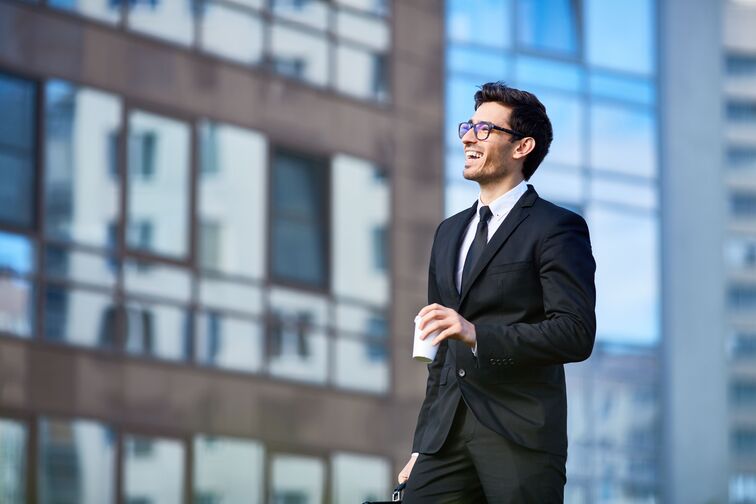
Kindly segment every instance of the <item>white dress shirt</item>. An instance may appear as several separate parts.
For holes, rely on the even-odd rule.
[[[528,189],[527,183],[523,180],[516,186],[495,200],[491,202],[488,206],[492,213],[488,223],[488,242],[498,229],[503,221],[521,197]],[[466,258],[477,231],[478,224],[480,220],[479,210],[483,205],[479,195],[474,215],[467,228],[459,251],[455,279],[457,291],[461,294],[461,289],[462,275]],[[477,341],[472,351],[477,357]]]

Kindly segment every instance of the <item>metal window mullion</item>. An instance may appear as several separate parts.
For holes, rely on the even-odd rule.
[[[46,141],[45,129],[46,125],[45,118],[46,88],[44,80],[37,80],[34,85],[36,87],[35,100],[36,112],[35,110],[36,127],[34,133],[35,150],[34,192],[33,240],[36,266],[35,270],[35,280],[32,284],[33,291],[32,298],[36,300],[36,304],[32,318],[31,339],[42,339],[44,332],[44,322],[45,298],[44,294],[45,258],[45,244],[44,240],[45,218],[45,207],[44,182],[46,171],[45,155]]]

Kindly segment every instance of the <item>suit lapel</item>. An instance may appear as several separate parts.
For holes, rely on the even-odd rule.
[[[462,287],[457,308],[461,306],[465,298],[475,281],[482,271],[492,259],[498,251],[517,228],[529,215],[529,210],[538,196],[532,185],[528,185],[528,191],[521,196],[517,203],[504,220],[486,246],[465,283]]]
[[[477,204],[477,200],[468,210],[458,215],[458,218],[451,224],[443,250],[443,256],[439,259],[439,263],[443,269],[443,281],[449,291],[454,293],[456,303],[459,296],[456,285],[456,273],[459,250],[464,236],[465,231],[470,221],[474,215]]]

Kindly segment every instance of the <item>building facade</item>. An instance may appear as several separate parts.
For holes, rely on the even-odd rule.
[[[385,496],[409,455],[412,431],[424,391],[425,367],[410,361],[412,318],[426,300],[427,262],[433,232],[442,215],[443,13],[430,1],[155,0],[128,2],[89,0],[1,0],[0,5],[0,343],[0,500],[4,503],[66,502],[79,503],[357,502]]]

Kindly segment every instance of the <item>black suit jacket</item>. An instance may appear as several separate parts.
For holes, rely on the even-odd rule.
[[[478,344],[476,359],[468,346],[457,340],[443,340],[429,370],[425,399],[421,408],[414,437],[413,451],[428,454],[438,452],[447,437],[460,397],[482,424],[517,443],[530,448],[562,455],[567,451],[566,417],[567,407],[563,363],[586,360],[591,354],[595,337],[595,268],[587,225],[581,216],[540,198],[530,184],[493,236],[458,294],[454,283],[458,256],[465,229],[475,213],[476,205],[443,221],[436,230],[429,268],[428,301],[453,308],[475,325]]]

